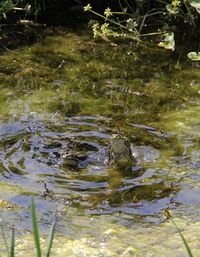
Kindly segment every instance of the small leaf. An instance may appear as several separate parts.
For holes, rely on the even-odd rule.
[[[200,52],[196,53],[198,52],[189,52],[187,55],[190,60],[195,61],[200,61]]]
[[[174,34],[173,32],[169,32],[164,34],[165,37],[163,41],[161,42],[159,42],[158,46],[162,47],[166,49],[174,50],[175,46]]]
[[[200,1],[198,0],[191,0],[190,3],[190,5],[196,9],[199,14],[200,12]]]
[[[178,7],[174,7],[170,4],[167,4],[166,7],[167,11],[171,14],[175,14],[179,13],[179,8]]]

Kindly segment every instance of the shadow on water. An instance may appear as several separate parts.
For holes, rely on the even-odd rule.
[[[16,223],[16,227],[21,231],[30,229],[29,216],[30,195],[35,194],[40,219],[45,232],[56,209],[66,219],[79,217],[108,215],[111,220],[116,218],[115,214],[128,215],[130,219],[145,222],[159,223],[163,221],[162,211],[169,206],[178,214],[184,211],[191,215],[188,205],[194,207],[199,204],[197,184],[200,180],[199,171],[200,156],[199,151],[199,96],[200,76],[196,69],[185,64],[178,71],[173,67],[176,63],[165,50],[150,49],[147,54],[146,49],[124,45],[115,47],[95,42],[83,35],[79,37],[71,33],[47,38],[32,47],[10,52],[0,57],[3,77],[0,78],[1,95],[0,104],[0,117],[1,121],[0,132],[0,172],[2,187],[1,193],[9,208],[3,207],[2,218],[6,218],[11,223]],[[109,144],[111,135],[120,131],[124,132],[132,145],[137,161],[136,167],[116,167],[109,164]]]

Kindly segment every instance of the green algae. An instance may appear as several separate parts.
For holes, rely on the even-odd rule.
[[[48,37],[41,42],[30,48],[18,51],[13,51],[1,57],[1,62],[3,62],[8,74],[4,77],[2,86],[6,84],[6,88],[14,86],[21,95],[25,95],[32,90],[41,90],[47,88],[57,92],[61,95],[61,101],[69,97],[71,91],[78,94],[72,97],[75,102],[78,101],[81,107],[79,111],[92,116],[95,107],[95,113],[103,115],[113,115],[113,111],[124,118],[126,111],[133,121],[138,120],[141,115],[137,115],[137,110],[144,111],[142,119],[153,113],[155,114],[154,120],[160,111],[172,108],[180,102],[180,106],[186,100],[186,96],[195,96],[197,88],[187,86],[195,78],[182,82],[183,71],[173,69],[173,63],[170,62],[163,65],[162,59],[166,58],[164,51],[150,52],[149,55],[140,54],[140,48],[136,57],[129,56],[130,47],[126,46],[122,47],[121,46],[113,47],[92,42],[84,38],[82,39],[73,34],[65,34],[67,35],[56,37]],[[159,60],[155,57],[159,52]],[[147,65],[150,60],[153,65]],[[79,92],[85,97],[80,97]],[[105,102],[105,92],[107,100]],[[38,92],[31,92],[33,94]]]
[[[54,244],[54,256],[143,256],[147,255],[162,256],[184,255],[182,242],[170,224],[164,221],[163,210],[167,207],[174,209],[174,213],[180,220],[177,225],[185,228],[184,235],[190,238],[192,249],[197,252],[198,244],[199,189],[199,81],[200,77],[198,69],[187,64],[183,64],[180,70],[175,69],[177,60],[170,57],[170,53],[159,49],[149,49],[123,44],[114,47],[108,44],[93,41],[89,36],[70,33],[63,33],[62,35],[48,37],[30,47],[8,52],[0,57],[1,74],[0,81],[0,117],[2,124],[0,131],[1,178],[2,198],[9,203],[29,208],[31,194],[36,194],[39,211],[39,221],[42,227],[42,234],[46,233],[57,208],[61,218],[58,224],[58,234]],[[106,158],[110,135],[120,130],[125,133],[131,142],[141,147],[147,146],[160,152],[160,157],[152,162],[142,163],[139,170],[118,170],[108,167]],[[103,151],[96,156],[96,151],[91,151],[90,159],[76,171],[61,167],[60,159],[55,157],[53,153],[59,153],[59,147],[71,141],[85,142]],[[16,222],[15,214],[17,213],[22,221],[15,225],[23,232],[31,227],[27,223],[28,214],[19,208],[7,216],[3,213],[3,219],[7,218],[9,223]],[[17,240],[17,253],[31,257],[33,248],[27,249],[27,245],[33,240],[26,234]],[[44,196],[44,181],[53,194]]]
[[[129,228],[110,223],[104,216],[96,217],[91,218],[87,217],[75,218],[72,223],[79,229],[80,233],[78,238],[71,239],[67,237],[65,238],[59,236],[55,237],[54,243],[52,249],[52,256],[84,256],[84,255],[91,256],[139,256],[145,256],[149,255],[170,257],[168,256],[187,256],[180,238],[178,234],[171,224],[167,222],[163,224],[158,228],[156,229],[152,226],[149,227],[145,226],[145,230],[139,226],[135,226],[135,229],[130,231]],[[184,234],[193,250],[194,256],[198,256],[198,249],[199,243],[197,229],[199,225],[199,222],[195,222],[186,228],[181,232]],[[34,251],[33,240],[32,235],[26,235],[18,239],[16,243],[16,253],[28,256],[32,256],[32,252]],[[185,216],[184,219],[175,219],[181,229],[188,220]],[[82,229],[85,225],[88,227],[87,233],[88,233],[87,237],[84,237]],[[44,250],[45,248],[45,238],[41,237],[41,245]],[[93,226],[89,226],[95,222],[95,229]],[[29,249],[25,246],[29,243]],[[93,227],[93,231],[88,228],[92,227]]]

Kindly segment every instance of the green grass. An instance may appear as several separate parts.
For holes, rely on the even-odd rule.
[[[32,216],[33,232],[35,244],[36,252],[36,256],[38,257],[42,257],[42,253],[40,243],[40,238],[37,217],[35,203],[34,199],[32,196],[31,206]],[[52,247],[55,230],[55,221],[54,221],[51,226],[47,242],[47,252],[45,256],[48,257],[50,256],[51,249]]]
[[[36,210],[34,198],[32,196],[31,205],[32,222],[33,228],[33,235],[35,244],[36,256],[37,257],[42,257],[42,252],[41,247],[40,240],[39,225],[38,223]],[[12,227],[10,240],[10,244],[8,244],[6,236],[3,229],[2,224],[0,224],[0,229],[5,248],[6,255],[9,257],[14,257],[15,255],[15,232],[14,227]],[[183,235],[180,229],[175,222],[169,212],[168,209],[165,209],[164,214],[167,220],[169,220],[175,228],[177,232],[180,236],[186,249],[186,251],[188,255],[188,257],[194,257],[191,250],[190,246],[189,246],[187,241]],[[54,221],[51,226],[48,237],[47,242],[47,250],[45,255],[43,255],[43,256],[50,257],[50,255],[53,243],[55,231],[55,225],[56,225],[55,221]],[[1,254],[0,257],[2,256]]]
[[[6,236],[4,232],[2,224],[0,224],[1,233],[3,240],[7,255],[8,256],[10,256],[9,251],[9,247],[7,241]]]
[[[42,256],[41,246],[40,241],[39,224],[38,223],[36,210],[34,198],[32,196],[31,205],[32,222],[33,228],[33,235],[35,244],[36,256],[38,257],[42,257]],[[5,248],[6,256],[9,257],[14,257],[15,255],[15,233],[14,226],[11,231],[10,244],[9,244],[3,229],[2,224],[0,224],[0,228]],[[49,257],[51,252],[53,242],[55,231],[55,225],[56,225],[55,221],[54,221],[51,226],[47,241],[47,250],[45,255],[43,255],[44,256]],[[1,253],[0,256],[1,257]]]
[[[183,235],[180,229],[176,224],[174,220],[171,218],[170,219],[170,220],[173,225],[176,229],[176,230],[179,234],[181,238],[186,249],[187,253],[189,257],[194,257],[188,244],[187,241]]]
[[[36,251],[36,255],[37,257],[41,257],[42,255],[40,244],[40,238],[38,224],[36,211],[34,199],[32,196],[31,208],[32,212],[32,218],[33,232],[35,244]]]
[[[192,253],[191,249],[188,244],[187,241],[183,235],[180,229],[177,225],[173,218],[172,217],[169,211],[169,208],[166,208],[164,211],[164,215],[167,221],[168,219],[173,225],[180,236],[186,249],[187,253],[189,257],[194,257]]]
[[[9,253],[9,257],[14,257],[15,255],[15,234],[14,227],[12,227],[11,234],[10,248]]]

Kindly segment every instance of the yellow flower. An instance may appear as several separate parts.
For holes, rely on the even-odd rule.
[[[112,13],[110,8],[108,7],[109,8],[105,9],[104,14],[107,18],[110,16],[112,16]]]
[[[173,0],[172,2],[172,6],[175,7],[173,8],[180,7],[181,3],[181,1],[179,0]]]
[[[94,38],[97,38],[99,35],[99,24],[97,23],[95,23],[92,25],[93,33]]]
[[[88,11],[92,10],[92,6],[89,4],[85,6],[84,7],[84,11]]]

